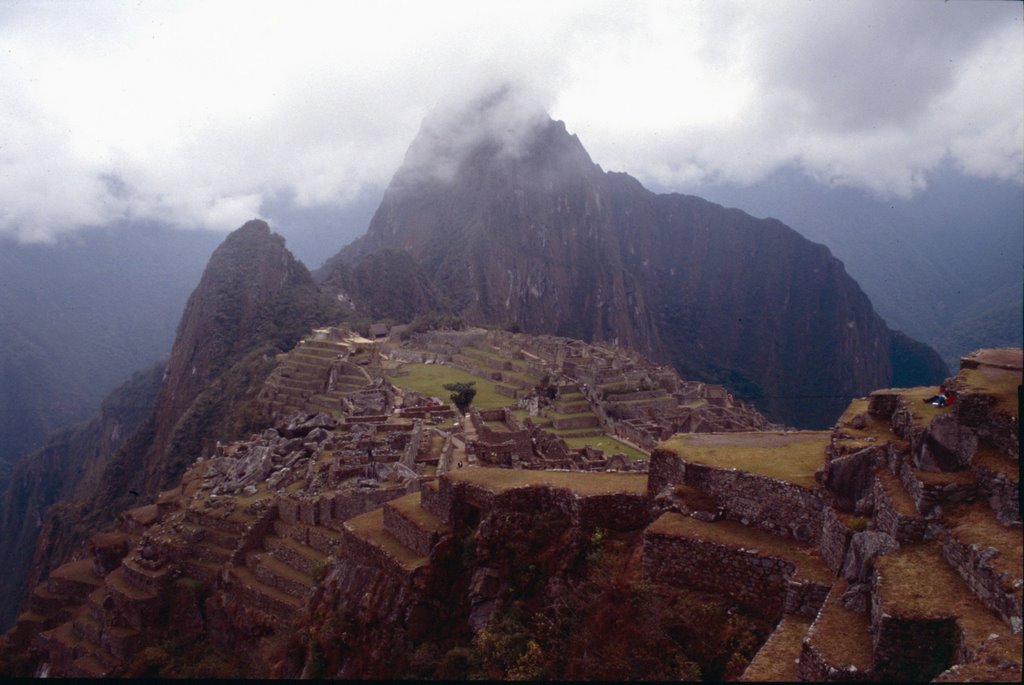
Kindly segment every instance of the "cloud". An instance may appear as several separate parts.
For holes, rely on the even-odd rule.
[[[855,185],[883,194],[910,195],[927,183],[928,172],[949,157],[968,174],[1024,181],[1021,122],[1024,118],[1024,35],[1020,5],[996,2],[684,2],[680,3],[271,2],[7,3],[0,5],[0,232],[26,240],[45,240],[80,226],[122,219],[155,219],[184,227],[229,230],[254,216],[265,199],[286,194],[303,207],[343,205],[390,181],[429,112],[448,112],[503,83],[518,84],[513,127],[502,117],[486,124],[514,155],[520,130],[528,130],[538,104],[565,121],[600,165],[672,188],[708,181],[753,182],[781,165],[796,164],[823,183]]]

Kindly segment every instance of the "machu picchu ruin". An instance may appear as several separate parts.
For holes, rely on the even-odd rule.
[[[150,677],[196,673],[196,660],[223,677],[595,677],[576,644],[598,628],[609,593],[626,592],[661,620],[652,636],[687,630],[668,606],[701,606],[705,622],[731,634],[700,654],[660,650],[643,675],[764,681],[1020,680],[1024,583],[1019,502],[1019,402],[1022,350],[982,350],[962,358],[959,374],[947,380],[957,399],[943,408],[926,402],[937,387],[882,389],[854,401],[831,430],[806,431],[773,424],[719,386],[689,381],[623,347],[475,328],[364,337],[341,327],[316,329],[278,360],[254,400],[266,429],[198,456],[177,485],[131,510],[36,586],[0,647],[0,655],[41,677]],[[443,385],[470,381],[479,390],[465,415],[456,410]],[[571,619],[575,595],[595,598],[585,630]],[[507,647],[512,624],[534,636]],[[512,652],[497,660],[495,643]]]

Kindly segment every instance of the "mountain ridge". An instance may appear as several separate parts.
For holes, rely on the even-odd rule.
[[[329,264],[343,261],[352,266],[383,249],[402,250],[418,262],[458,313],[472,321],[630,346],[655,360],[670,360],[686,377],[728,384],[743,400],[754,401],[771,419],[804,427],[823,427],[835,420],[849,398],[893,382],[891,334],[860,288],[826,247],[810,242],[779,221],[765,220],[688,195],[652,193],[627,174],[603,172],[563,122],[530,120],[513,145],[491,134],[494,102],[484,103],[480,135],[458,134],[462,147],[447,143],[431,158],[436,140],[445,140],[436,121],[424,126],[391,183],[365,235],[344,248]],[[914,358],[913,371],[899,371],[916,385],[940,382],[949,370],[930,348],[916,346],[899,358]],[[465,113],[452,126],[467,127]]]

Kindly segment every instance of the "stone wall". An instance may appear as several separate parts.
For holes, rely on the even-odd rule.
[[[904,462],[898,473],[901,482],[908,495],[913,499],[918,512],[925,516],[929,516],[952,504],[956,504],[973,501],[977,498],[978,488],[976,482],[967,482],[927,483],[919,477],[911,466]]]
[[[798,676],[801,681],[818,682],[849,682],[874,680],[872,673],[861,670],[847,660],[837,661],[828,657],[821,649],[816,635],[820,632],[823,621],[827,621],[828,612],[835,609],[840,597],[848,587],[846,582],[838,582],[833,586],[818,615],[808,630],[802,644],[797,667]],[[850,639],[857,639],[854,635]]]
[[[346,526],[342,527],[343,542],[341,549],[343,556],[360,564],[380,571],[391,576],[396,579],[411,579],[414,573],[405,569],[401,563],[384,550],[359,536]]]
[[[899,512],[895,504],[880,479],[876,478],[874,482],[873,494],[874,502],[874,520],[876,529],[888,534],[901,544],[916,542],[923,539],[928,527],[928,521],[922,517],[914,516],[907,516]]]
[[[956,621],[948,616],[928,619],[910,619],[892,616],[884,613],[881,605],[880,576],[877,570],[872,574],[871,593],[871,631],[873,635],[873,672],[882,680],[908,681],[928,681],[961,659],[962,633]]]
[[[1022,629],[1022,613],[1020,589],[1013,586],[1015,579],[999,574],[989,561],[998,553],[992,548],[982,548],[977,545],[967,545],[958,540],[952,532],[947,531],[942,550],[943,556],[950,565],[967,584],[975,595],[1010,627],[1013,633],[1018,634]]]
[[[843,454],[834,446],[830,446],[829,452],[830,456],[823,469],[823,483],[833,496],[837,507],[843,511],[854,512],[857,502],[872,492],[873,474],[875,467],[885,462],[885,446],[874,446],[863,448],[851,453]]]
[[[418,487],[418,483],[414,481],[409,484],[412,489],[398,487],[394,488],[357,489],[341,492],[330,497],[331,505],[331,517],[325,520],[324,525],[335,530],[341,530],[341,522],[380,507],[386,502],[404,495]]]
[[[828,592],[828,587],[819,583],[793,580],[796,565],[786,560],[701,540],[657,533],[647,530],[644,534],[642,566],[645,579],[649,581],[683,585],[730,596],[749,610],[770,619],[778,619],[785,610],[812,617],[816,614]]]
[[[423,556],[428,556],[439,538],[438,533],[420,527],[391,506],[385,505],[383,509],[384,528],[403,545]]]
[[[986,499],[990,507],[995,513],[999,521],[1004,525],[1021,522],[1020,509],[1020,486],[1019,481],[1014,481],[1005,474],[988,468],[975,462],[972,466],[972,471],[978,475],[978,495]]]
[[[668,450],[656,449],[652,451],[648,474],[648,493],[652,498],[663,490],[666,486],[685,483],[687,463]]]
[[[832,571],[838,573],[843,565],[852,532],[847,524],[833,507],[829,506],[823,510],[822,523],[822,531],[819,541],[818,553]]]
[[[820,539],[824,499],[818,492],[784,481],[736,470],[717,469],[700,464],[688,463],[685,472],[685,484],[695,487],[712,496],[725,511],[728,518],[763,529],[778,535],[815,543]]]
[[[763,529],[778,535],[816,543],[820,539],[825,498],[822,493],[787,482],[734,469],[719,469],[696,463],[687,463],[668,450],[654,450],[649,469],[649,493],[654,496],[667,485],[682,483],[696,488],[715,499],[728,518]]]
[[[960,394],[955,410],[960,423],[973,429],[980,438],[988,441],[1013,458],[1019,460],[1019,425],[1017,417],[1011,416],[995,409],[996,401],[994,397],[980,393]]]

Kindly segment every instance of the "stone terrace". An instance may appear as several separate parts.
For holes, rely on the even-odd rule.
[[[1010,401],[1020,377],[1019,354],[971,354],[954,382],[960,396],[952,408],[937,408],[923,402],[936,388],[884,390],[854,401],[831,432],[681,434],[656,447],[647,473],[477,468],[470,464],[435,478],[420,457],[454,449],[455,434],[430,433],[417,410],[404,419],[392,407],[370,417],[302,415],[193,464],[177,488],[122,516],[117,530],[94,537],[87,557],[58,568],[36,591],[9,637],[43,653],[53,675],[95,677],[112,675],[141,648],[168,635],[168,589],[183,579],[198,581],[213,592],[234,630],[253,635],[286,635],[326,581],[359,593],[389,583],[392,609],[416,602],[429,615],[428,591],[438,555],[452,554],[448,541],[491,512],[560,510],[583,534],[596,529],[643,532],[642,568],[645,579],[721,593],[755,612],[778,620],[777,627],[743,676],[750,680],[1020,679],[1023,571],[1019,508],[1008,500],[1019,484],[1019,453],[1008,447],[1017,407]],[[586,362],[585,347],[541,342],[518,359],[532,374],[567,359],[599,381],[612,378],[630,358],[598,355],[599,362]],[[496,445],[519,423],[482,412],[460,433],[460,445],[486,431]],[[518,338],[503,334],[474,340],[478,348],[504,353]],[[583,400],[567,390],[559,408],[582,410]]]

